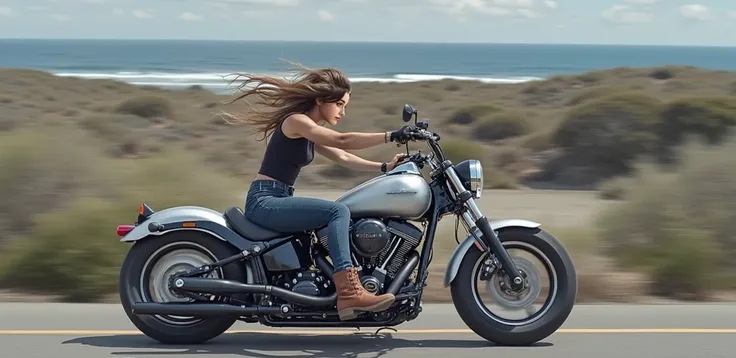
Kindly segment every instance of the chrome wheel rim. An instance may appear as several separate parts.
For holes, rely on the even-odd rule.
[[[150,256],[144,265],[140,281],[140,288],[142,296],[145,302],[162,303],[182,303],[195,302],[190,298],[179,294],[170,289],[169,280],[173,275],[202,265],[211,264],[216,261],[214,254],[203,246],[192,242],[174,242],[160,248]],[[203,320],[190,316],[154,315],[157,319],[170,325],[185,326],[196,324]],[[218,269],[203,277],[221,278],[224,274]]]
[[[557,296],[557,289],[559,285],[556,273],[550,259],[537,248],[525,242],[513,241],[507,241],[502,244],[509,252],[510,257],[517,267],[524,281],[524,286],[520,291],[513,294],[509,292],[509,282],[500,270],[496,270],[488,281],[479,280],[484,262],[488,257],[486,253],[482,254],[476,261],[473,267],[471,281],[471,289],[473,293],[475,302],[484,314],[489,318],[501,324],[512,326],[529,325],[542,317],[549,311]],[[514,319],[504,318],[493,312],[483,301],[478,287],[482,287],[492,302],[500,306],[500,311],[522,311],[529,316],[521,319]],[[543,272],[549,280],[549,296],[541,304],[541,308],[531,313],[539,303],[539,297],[543,290]],[[520,250],[529,254],[539,260],[544,268],[542,272],[536,268],[532,261],[521,256],[513,254],[513,250]],[[483,284],[478,286],[478,280]]]

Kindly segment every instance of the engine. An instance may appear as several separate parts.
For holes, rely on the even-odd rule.
[[[317,296],[323,296],[332,289],[330,286],[329,280],[325,274],[319,269],[307,269],[297,272],[292,272],[287,275],[280,275],[276,282],[277,286],[303,294]]]
[[[406,261],[407,255],[419,245],[422,235],[422,231],[414,225],[404,220],[390,219],[383,220],[372,218],[364,218],[356,221],[350,229],[350,238],[353,263],[361,269],[361,281],[366,290],[372,293],[382,292],[387,287]],[[320,233],[319,240],[323,247],[328,248],[327,235]]]

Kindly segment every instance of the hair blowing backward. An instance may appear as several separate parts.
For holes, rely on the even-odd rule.
[[[241,78],[245,78],[238,88],[242,93],[228,103],[231,103],[243,99],[248,103],[250,111],[239,114],[226,114],[226,116],[232,118],[237,122],[249,124],[254,127],[253,133],[263,133],[263,139],[269,136],[285,118],[292,114],[308,112],[314,106],[317,99],[325,102],[332,103],[339,101],[347,93],[351,91],[350,81],[344,73],[337,69],[333,68],[311,69],[295,64],[300,70],[296,76],[292,79],[279,78],[270,76],[259,76],[251,74],[236,73],[237,77],[229,83],[231,83]],[[254,104],[265,107],[259,111],[247,98],[254,95],[259,99]]]

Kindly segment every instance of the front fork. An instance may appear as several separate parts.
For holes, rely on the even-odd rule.
[[[469,233],[473,236],[484,252],[488,253],[491,258],[496,257],[485,264],[482,273],[483,276],[491,272],[494,266],[501,268],[507,275],[513,289],[521,289],[523,286],[523,280],[518,270],[498,237],[492,228],[487,218],[481,212],[471,194],[464,186],[458,176],[453,167],[447,165],[445,171],[451,183],[458,195],[458,199],[464,203],[465,209],[462,214],[463,219],[465,226]],[[480,230],[481,236],[476,232]]]

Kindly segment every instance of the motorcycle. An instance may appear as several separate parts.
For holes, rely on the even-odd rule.
[[[200,206],[179,206],[156,211],[142,202],[135,224],[116,227],[120,241],[133,244],[121,268],[119,287],[121,303],[131,322],[147,336],[162,343],[195,344],[210,340],[225,332],[238,320],[273,327],[392,327],[416,319],[422,311],[421,303],[429,272],[438,223],[447,215],[455,215],[457,245],[449,260],[444,277],[444,287],[449,287],[454,307],[465,324],[480,337],[500,345],[529,345],[548,337],[562,325],[572,311],[577,295],[577,276],[572,260],[562,243],[535,222],[521,219],[488,220],[475,201],[481,197],[484,181],[481,161],[470,159],[454,164],[446,158],[439,143],[441,136],[428,130],[428,121],[418,121],[418,111],[406,103],[401,118],[411,129],[412,141],[424,141],[432,151],[427,155],[418,150],[393,169],[360,184],[336,199],[348,206],[351,212],[350,237],[353,264],[360,269],[361,284],[371,293],[393,293],[397,298],[390,308],[382,312],[363,312],[354,320],[340,321],[336,308],[337,296],[327,247],[326,226],[302,232],[276,232],[250,222],[239,207],[231,207],[223,213]],[[550,280],[549,297],[541,303],[540,311],[526,318],[514,320],[500,317],[482,303],[479,290],[481,283],[497,303],[505,309],[528,309],[535,304],[541,291],[540,272],[523,257],[510,255],[509,249],[520,249],[537,257],[543,262]],[[468,235],[461,243],[457,237],[458,222],[462,222]],[[432,168],[427,180],[420,172],[426,165]]]

